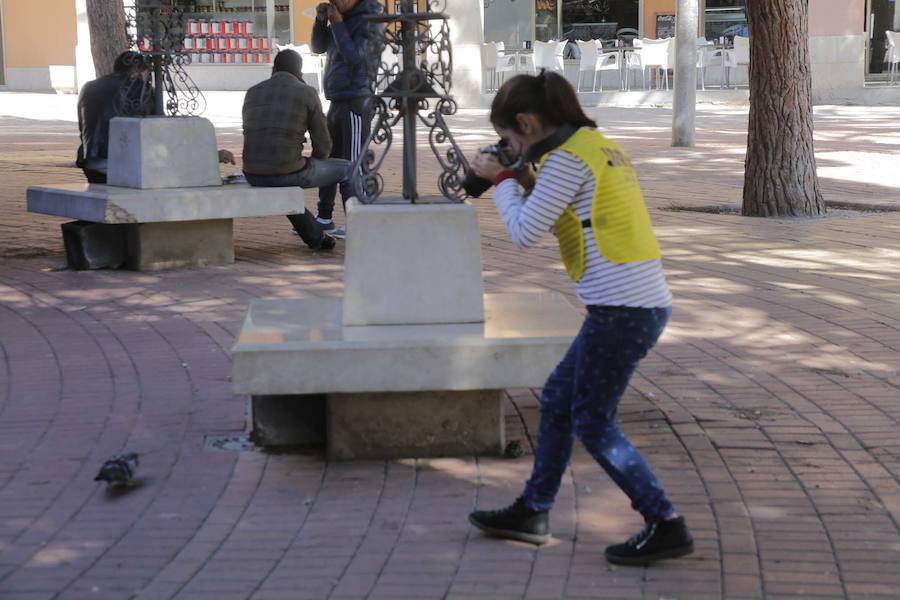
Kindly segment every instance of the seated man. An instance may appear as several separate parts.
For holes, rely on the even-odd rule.
[[[109,127],[110,120],[115,117],[140,116],[152,113],[153,103],[153,91],[147,80],[148,71],[140,54],[136,52],[123,52],[115,60],[113,73],[98,78],[85,84],[79,95],[77,107],[81,144],[78,149],[76,163],[83,170],[89,183],[105,183],[107,179],[107,167]]]
[[[275,56],[271,78],[250,88],[246,94],[242,110],[244,142],[243,149],[243,170],[248,183],[253,186],[272,187],[298,186],[304,189],[337,184],[346,180],[351,164],[348,160],[328,159],[332,142],[316,90],[304,82],[301,75],[302,59],[294,50],[283,50]],[[334,247],[334,239],[326,234],[309,210],[302,215],[287,215],[294,229],[308,246],[314,249],[329,249]],[[308,131],[312,144],[311,157],[303,157],[302,152],[305,135]]]
[[[81,143],[77,152],[76,165],[82,168],[89,183],[105,184],[107,179],[108,142],[110,120],[115,117],[140,117],[152,114],[154,106],[152,85],[148,82],[149,70],[143,55],[137,52],[127,51],[119,55],[115,61],[113,73],[98,78],[84,85],[78,99],[77,109]],[[233,153],[221,149],[218,153],[220,162],[235,164]]]

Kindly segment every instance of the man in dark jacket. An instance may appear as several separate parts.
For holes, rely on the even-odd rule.
[[[251,186],[272,187],[294,186],[308,188],[335,185],[346,180],[350,165],[346,160],[327,158],[332,148],[332,142],[316,90],[302,81],[302,58],[294,50],[283,50],[275,56],[271,78],[250,88],[245,97],[242,111],[244,139],[243,152],[243,172]],[[287,215],[294,229],[307,245],[315,249],[331,249],[334,245],[334,239],[324,234],[324,230],[309,210],[301,215]],[[302,150],[307,131],[312,143],[311,157],[303,157]]]
[[[86,83],[80,93],[77,106],[81,144],[78,149],[76,163],[84,171],[89,183],[107,183],[107,169],[109,126],[110,120],[115,117],[142,116],[151,113],[153,108],[153,88],[146,79],[148,71],[140,54],[136,52],[124,52],[118,56],[114,64],[114,72]]]
[[[369,134],[372,114],[368,109],[366,100],[369,95],[369,84],[366,60],[368,27],[365,16],[377,14],[378,4],[373,0],[333,0],[318,5],[316,19],[312,34],[312,50],[317,53],[327,52],[328,57],[324,80],[324,96],[331,101],[327,117],[328,128],[334,143],[329,156],[355,161],[361,151]],[[335,229],[333,213],[337,185],[320,187],[317,220],[336,237],[344,237],[345,228]],[[341,185],[342,200],[346,203],[349,193],[348,186]]]

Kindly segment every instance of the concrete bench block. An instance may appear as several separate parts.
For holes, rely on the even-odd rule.
[[[367,394],[330,394],[326,401],[327,444],[328,458],[334,460],[456,456],[467,455],[500,455],[505,445],[502,392],[498,390],[477,390],[473,391],[441,391]]]
[[[100,184],[65,184],[50,186],[30,186],[27,191],[27,211],[107,224],[195,221],[276,215],[299,214],[305,210],[303,189],[298,188],[266,188],[252,187],[247,184],[231,184],[222,186],[175,189],[160,189],[142,190]]]
[[[233,219],[239,217],[283,215],[303,213],[305,209],[303,190],[299,188],[255,188],[245,184],[232,184],[212,187],[152,190],[141,190],[107,185],[87,184],[70,184],[53,186],[32,186],[27,190],[27,205],[29,212],[76,218],[80,221],[120,226],[125,230],[127,249],[126,268],[152,271],[173,268],[230,264],[234,262]],[[93,254],[113,254],[114,247],[107,252],[94,248]]]
[[[108,157],[108,184],[116,186],[145,189],[221,186],[215,131],[211,122],[202,117],[151,117],[141,118],[117,117],[110,120]]]
[[[234,392],[241,394],[271,395],[485,390],[541,386],[552,369],[558,364],[581,325],[581,315],[561,294],[549,293],[486,294],[483,299],[486,322],[471,324],[367,326],[343,326],[341,298],[315,298],[296,300],[260,300],[252,302],[240,334],[232,351]]]
[[[352,198],[347,205],[347,226],[349,233],[346,246],[343,318],[343,325],[366,325],[475,323],[484,321],[480,242],[476,207],[469,204],[438,203],[434,204],[384,203],[364,205]]]
[[[233,231],[233,219],[228,219],[159,223],[142,223],[128,226],[128,259],[126,266],[130,269],[141,271],[154,271],[177,268],[210,266],[232,264],[234,260]]]

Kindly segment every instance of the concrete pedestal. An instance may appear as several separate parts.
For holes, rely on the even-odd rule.
[[[477,212],[473,205],[446,202],[427,205],[404,202],[364,205],[352,198],[347,204],[347,225],[348,233],[345,263],[343,325],[404,325],[454,323],[475,323],[484,321],[480,243]]]
[[[159,117],[131,118],[117,117],[110,120],[109,137],[108,182],[112,186],[146,189],[222,186],[218,163],[218,155],[214,128],[211,122],[201,117]]]
[[[470,455],[496,455],[501,453],[505,445],[502,392],[498,390],[475,390],[458,392],[448,391],[340,394],[329,395],[326,403],[327,449],[329,459],[432,457]]]
[[[128,226],[128,257],[126,265],[129,269],[141,271],[152,271],[188,267],[197,267],[232,264],[234,260],[233,233],[233,219],[217,219],[215,220],[175,222],[167,223],[143,223]]]

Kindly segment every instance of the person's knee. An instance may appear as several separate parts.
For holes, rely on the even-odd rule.
[[[581,440],[601,439],[607,437],[616,431],[617,427],[614,420],[607,415],[601,412],[596,413],[591,412],[575,415],[574,420],[574,434]]]
[[[552,423],[555,428],[564,428],[571,431],[572,427],[572,420],[571,413],[566,410],[561,410],[551,403],[541,402],[540,411],[541,420]]]

